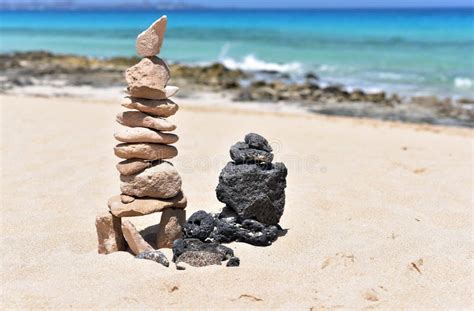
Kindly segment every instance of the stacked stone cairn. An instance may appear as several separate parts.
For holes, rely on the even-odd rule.
[[[220,264],[221,260],[229,259],[226,266],[239,266],[240,260],[234,255],[232,250],[220,244],[234,241],[247,243],[258,246],[270,246],[284,230],[278,224],[284,210],[287,169],[283,163],[272,163],[273,159],[272,148],[264,137],[254,133],[245,136],[244,142],[239,142],[232,146],[230,150],[231,161],[225,166],[220,175],[216,192],[218,200],[226,205],[220,213],[213,214],[200,210],[190,216],[183,228],[183,238],[175,241],[173,247],[173,261],[179,265],[182,261],[192,266],[201,266],[215,264]]]
[[[155,243],[156,248],[171,248],[174,241],[182,236],[182,226],[186,220],[185,209],[187,201],[181,189],[182,180],[174,166],[167,160],[176,157],[179,151],[172,144],[178,142],[178,136],[170,133],[177,127],[166,119],[178,112],[178,105],[169,98],[178,92],[177,87],[167,85],[170,78],[170,71],[166,63],[158,57],[163,41],[167,24],[167,17],[163,16],[137,37],[136,46],[137,53],[144,58],[136,65],[126,70],[125,76],[128,86],[128,96],[123,99],[122,106],[130,110],[119,113],[116,118],[117,122],[126,127],[114,135],[120,143],[114,149],[115,155],[123,159],[116,167],[120,174],[121,186],[121,194],[111,197],[108,202],[109,210],[97,216],[96,222],[99,244],[99,253],[106,254],[127,249],[139,258],[154,260],[166,266],[170,265],[165,256],[145,241],[131,222],[120,218],[146,215],[158,212],[162,212]]]

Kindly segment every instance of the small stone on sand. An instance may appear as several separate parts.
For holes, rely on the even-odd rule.
[[[125,251],[126,245],[122,232],[121,225],[121,219],[114,216],[109,212],[105,211],[96,216],[96,225],[98,240],[98,254],[107,254],[118,251]]]
[[[161,220],[159,226],[157,234],[156,244],[157,248],[172,248],[174,241],[182,237],[182,227],[186,220],[186,211],[183,209],[172,209],[168,208],[163,211],[161,216]]]
[[[143,238],[132,223],[127,220],[122,220],[122,231],[125,238],[132,252],[137,255],[143,252],[153,251],[154,250]]]

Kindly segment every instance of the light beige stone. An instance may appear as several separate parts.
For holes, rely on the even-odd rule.
[[[127,69],[125,75],[128,86],[128,90],[131,96],[133,97],[149,99],[166,99],[162,97],[166,92],[165,88],[170,78],[170,70],[164,61],[157,57],[148,57],[143,59],[137,64]]]
[[[159,100],[154,100],[146,99],[131,97],[125,97],[122,101],[122,106],[129,109],[135,109],[148,114],[159,117],[169,117],[173,115],[178,111],[179,107],[178,105],[169,99]]]
[[[112,214],[117,217],[128,217],[141,216],[148,215],[153,213],[160,212],[168,208],[183,209],[187,206],[187,199],[181,191],[179,194],[174,197],[169,199],[137,198],[134,199],[133,202],[125,203],[121,200],[121,196],[117,195],[110,198],[108,202],[108,206]]]
[[[123,220],[121,225],[123,234],[125,239],[133,254],[137,255],[143,252],[150,251],[154,250],[152,246],[146,242],[135,227],[131,222],[127,220]]]
[[[172,124],[172,123],[165,119],[151,116],[139,111],[124,111],[126,112],[121,112],[117,114],[116,118],[117,122],[125,126],[132,127],[142,127],[154,129],[160,131],[172,131],[176,129],[176,125]]]
[[[126,176],[136,174],[152,166],[152,162],[136,159],[128,159],[130,160],[125,160],[120,162],[116,165],[116,169],[118,170],[121,175],[125,175]]]
[[[126,176],[122,175],[120,177],[121,183],[120,188],[122,193],[130,196],[139,197],[147,197],[165,199],[175,197],[180,192],[182,181],[178,172],[170,162],[162,161],[138,174]]]
[[[160,132],[149,128],[135,127],[137,128],[125,128],[114,134],[114,136],[118,141],[132,143],[148,143],[171,144],[178,142],[178,136],[173,134],[165,133]]]
[[[135,199],[135,197],[130,196],[122,194],[121,193],[120,198],[122,203],[127,204],[133,202]]]
[[[160,51],[164,38],[166,30],[167,22],[167,16],[164,15],[156,21],[147,29],[138,35],[136,42],[136,50],[139,55],[144,57],[158,55]]]
[[[126,92],[131,96],[136,96],[136,97],[140,96],[143,98],[148,99],[159,100],[163,100],[168,99],[177,94],[179,90],[179,88],[175,86],[166,86],[164,92],[158,91],[157,91],[153,93],[153,97],[141,96],[144,95],[136,91],[133,93],[130,88],[126,88]]]
[[[96,225],[98,240],[98,254],[107,254],[118,251],[124,251],[126,248],[126,243],[122,233],[121,224],[121,219],[114,216],[109,211],[105,211],[97,215],[95,223]]]
[[[172,248],[174,241],[182,237],[182,228],[186,220],[186,211],[183,209],[176,209],[168,208],[163,211],[161,216],[161,220],[158,229],[156,241],[157,248]]]
[[[169,159],[175,157],[178,153],[177,149],[173,146],[167,145],[146,143],[140,144],[123,143],[118,145],[114,149],[115,155],[121,158],[126,159],[131,159],[158,160]]]
[[[175,86],[166,86],[165,90],[165,94],[166,98],[169,98],[177,94],[179,90],[179,87]]]

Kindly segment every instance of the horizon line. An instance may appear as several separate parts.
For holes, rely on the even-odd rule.
[[[474,4],[471,6],[414,6],[409,6],[375,7],[371,6],[363,7],[272,7],[268,8],[264,7],[194,7],[181,8],[179,7],[175,8],[167,7],[162,8],[158,7],[148,7],[132,6],[128,9],[123,6],[82,6],[71,8],[58,7],[32,8],[0,8],[0,10],[17,11],[30,11],[53,10],[63,11],[86,10],[92,9],[93,10],[133,10],[144,11],[153,9],[174,10],[197,10],[195,11],[204,10],[236,10],[234,9],[243,10],[390,10],[394,9],[411,10],[447,9],[470,9],[474,11]]]

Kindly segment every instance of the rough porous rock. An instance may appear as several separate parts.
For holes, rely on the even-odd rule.
[[[214,216],[202,210],[201,210],[192,214],[188,219],[184,225],[183,231],[186,238],[196,238],[205,241],[211,234],[214,229],[215,225],[215,221]]]
[[[240,265],[240,259],[237,257],[233,257],[229,259],[226,264],[227,267],[236,267]]]
[[[126,243],[122,233],[121,224],[121,219],[113,216],[110,212],[106,211],[97,215],[95,223],[96,225],[98,240],[98,254],[107,254],[118,251],[124,251],[126,248]]]
[[[267,151],[250,148],[248,144],[243,142],[238,142],[231,147],[230,152],[231,159],[238,164],[245,163],[271,163],[273,159],[273,154]]]
[[[120,188],[123,194],[124,194],[136,197],[147,197],[165,199],[175,197],[181,190],[182,181],[178,172],[171,163],[164,161],[149,168],[138,174],[125,176],[124,174],[120,176],[121,183]]]
[[[178,153],[177,149],[173,146],[160,144],[144,143],[123,143],[114,147],[114,151],[115,155],[121,158],[127,159],[131,159],[158,160],[169,159],[175,157]]]
[[[176,129],[176,125],[173,124],[167,120],[162,118],[154,117],[139,111],[127,111],[118,113],[116,118],[117,122],[125,126],[132,127],[143,127],[152,129],[160,131],[172,131]]]
[[[186,263],[194,267],[201,267],[211,265],[221,265],[222,260],[220,255],[212,252],[202,251],[187,251],[178,257],[176,263]]]
[[[173,262],[176,262],[177,258],[179,257],[184,253],[190,251],[202,251],[215,253],[220,255],[221,260],[225,260],[235,256],[233,250],[223,245],[214,242],[206,243],[198,239],[187,238],[185,239],[179,239],[174,241],[172,251],[173,249]]]
[[[131,222],[127,220],[122,220],[122,231],[126,241],[131,250],[133,254],[137,255],[143,252],[153,251],[154,250],[151,245],[146,242]]]
[[[119,217],[126,217],[143,216],[162,211],[169,208],[181,209],[185,208],[187,204],[187,200],[181,191],[180,193],[174,197],[169,199],[138,198],[135,198],[132,202],[128,203],[123,202],[120,195],[114,196],[109,199],[108,204],[110,211],[114,216]]]
[[[173,134],[165,133],[160,132],[152,129],[140,127],[134,128],[125,128],[114,134],[114,137],[119,141],[127,143],[149,143],[168,144],[172,144],[178,141],[178,136]]]
[[[131,175],[139,173],[148,168],[152,166],[152,162],[136,159],[130,159],[128,160],[122,161],[117,164],[116,167],[120,174],[127,176],[127,175]]]
[[[163,16],[156,21],[147,29],[138,35],[136,42],[136,49],[137,53],[141,56],[148,57],[158,55],[160,51],[164,38],[166,30],[167,22],[167,16]]]
[[[156,243],[157,248],[172,248],[174,241],[182,237],[182,226],[186,220],[186,211],[183,209],[173,209],[170,208],[163,210],[160,221],[157,234]]]
[[[261,150],[268,152],[272,152],[273,151],[267,140],[262,136],[258,134],[254,133],[250,133],[245,136],[244,140],[246,144],[248,144],[250,148]]]
[[[161,100],[153,100],[140,98],[130,97],[125,97],[122,101],[122,106],[129,109],[135,109],[148,114],[159,117],[169,117],[175,114],[179,109],[178,105],[169,99]]]
[[[141,259],[151,260],[161,264],[166,267],[169,267],[169,262],[165,255],[160,251],[158,250],[154,250],[150,251],[146,251],[139,254],[134,258]]]
[[[164,99],[162,95],[166,92],[165,88],[170,78],[170,71],[166,63],[161,59],[157,57],[148,57],[143,59],[137,64],[127,69],[125,76],[128,86],[128,92],[133,97],[151,99]]]
[[[237,164],[233,162],[229,162],[222,171],[219,177],[219,183],[216,189],[217,198],[235,211],[242,219],[253,218],[265,224],[277,224],[284,211],[287,169],[283,163],[279,163],[263,165],[251,164]]]
[[[199,211],[190,216],[186,224],[183,231],[185,239],[192,238],[196,238],[202,241],[210,241],[219,243],[242,242],[258,246],[266,246],[270,245],[276,240],[281,229],[278,225],[271,225],[263,224],[253,219],[243,219],[233,212],[224,209],[220,214],[211,214],[203,211]]]

